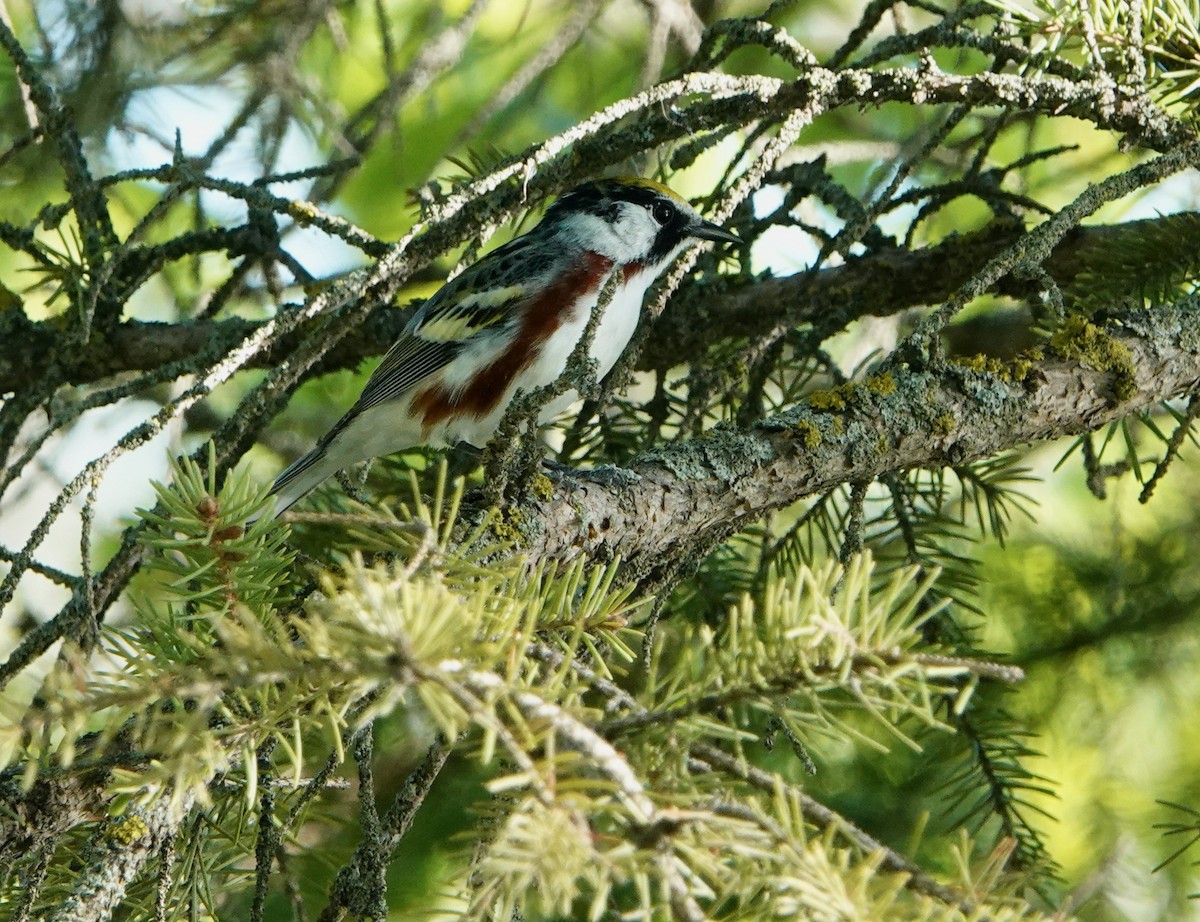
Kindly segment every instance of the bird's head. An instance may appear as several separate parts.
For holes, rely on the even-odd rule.
[[[666,186],[651,180],[629,177],[590,181],[561,196],[548,211],[541,227],[569,243],[610,258],[620,267],[638,263],[656,274],[688,243],[700,240],[740,243],[740,238],[703,218],[685,201]]]

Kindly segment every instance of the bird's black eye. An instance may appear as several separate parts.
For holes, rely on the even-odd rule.
[[[670,223],[676,215],[675,209],[668,202],[657,202],[653,207],[652,212],[652,216],[660,225],[664,226]]]

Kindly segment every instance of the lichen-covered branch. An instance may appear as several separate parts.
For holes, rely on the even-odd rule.
[[[960,464],[1028,443],[1085,432],[1169,399],[1194,392],[1200,384],[1200,304],[1195,297],[1171,307],[1127,312],[1104,330],[1083,321],[1052,341],[1055,352],[988,371],[956,364],[935,368],[907,368],[869,378],[865,382],[811,395],[806,403],[741,431],[719,428],[704,437],[655,450],[626,469],[606,468],[557,481],[552,495],[532,512],[528,552],[534,557],[571,558],[581,553],[601,559],[618,554],[643,571],[735,532],[748,523],[804,497],[906,468]]]
[[[178,799],[164,796],[147,807],[130,812],[116,822],[107,825],[97,832],[84,858],[87,864],[79,873],[77,885],[71,895],[52,913],[45,917],[50,922],[106,922],[123,902],[128,888],[141,873],[147,862],[154,857],[165,840],[173,835],[179,824],[191,809],[194,799],[190,793]]]

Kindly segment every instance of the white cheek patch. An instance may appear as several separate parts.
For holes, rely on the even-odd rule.
[[[642,261],[651,249],[659,229],[658,225],[644,208],[630,203],[620,203],[617,219],[612,223],[599,216],[590,214],[576,214],[566,219],[561,232],[565,238],[578,247],[599,253],[619,264]]]
[[[650,251],[659,231],[659,226],[644,208],[630,203],[622,203],[620,216],[614,226],[615,234],[619,240],[624,252],[615,260],[619,263],[642,261]]]

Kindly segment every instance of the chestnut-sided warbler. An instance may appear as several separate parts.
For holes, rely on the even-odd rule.
[[[701,240],[738,243],[740,238],[701,217],[679,196],[659,183],[635,177],[588,182],[561,196],[534,229],[489,253],[440,289],[420,308],[370,378],[357,402],[308,453],[287,468],[273,483],[278,515],[332,474],[355,463],[419,445],[444,446],[465,442],[482,448],[494,434],[514,396],[552,383],[562,374],[609,279],[615,276],[615,289],[595,327],[589,351],[600,378],[609,372],[633,335],[648,286],[686,245]],[[579,397],[570,391],[542,408],[538,421],[547,421]]]

